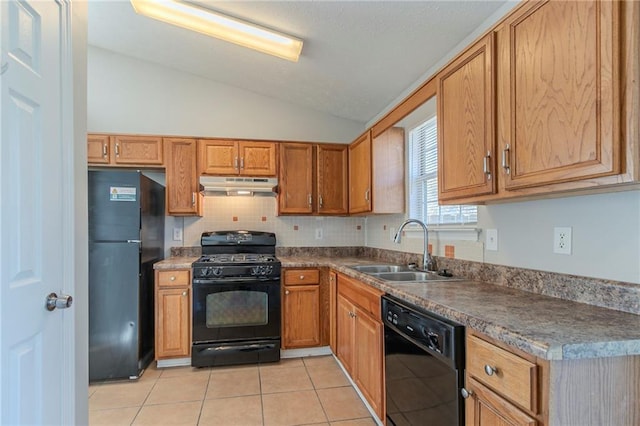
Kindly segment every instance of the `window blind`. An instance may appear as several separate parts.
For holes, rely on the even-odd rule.
[[[409,194],[409,217],[420,220],[429,225],[437,225],[468,224],[477,223],[477,206],[453,205],[442,206],[438,205],[437,152],[437,119],[433,117],[410,131],[409,140],[409,163],[410,167],[409,174],[410,185]]]

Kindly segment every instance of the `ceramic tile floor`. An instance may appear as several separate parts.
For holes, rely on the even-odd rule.
[[[376,424],[332,356],[287,359],[272,364],[194,369],[190,367],[156,368],[151,366],[138,381],[101,383],[89,386],[89,413],[90,425],[162,425],[166,424],[240,426],[262,425],[267,426],[312,425],[372,426]]]

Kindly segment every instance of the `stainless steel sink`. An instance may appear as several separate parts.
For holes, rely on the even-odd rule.
[[[417,271],[405,265],[383,264],[372,264],[368,265],[354,265],[349,267],[353,269],[366,274],[386,281],[401,282],[413,282],[436,281],[442,281],[459,280],[454,278],[439,275],[434,272],[429,272]]]
[[[389,265],[382,264],[378,265],[356,265],[349,267],[358,271],[369,274],[374,274],[388,272],[392,272],[411,271],[411,268],[405,265]]]
[[[404,282],[411,281],[442,281],[451,280],[451,278],[438,275],[435,273],[429,272],[409,271],[404,272],[392,272],[369,274],[371,275],[384,280],[389,281],[400,281]]]

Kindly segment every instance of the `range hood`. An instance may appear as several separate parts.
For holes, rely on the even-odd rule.
[[[201,176],[200,179],[201,190],[205,196],[225,196],[229,195],[234,196],[277,196],[277,178],[249,177],[235,177],[213,176]]]

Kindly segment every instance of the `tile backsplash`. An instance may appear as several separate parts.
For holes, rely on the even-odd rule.
[[[183,241],[170,241],[168,246],[199,246],[201,233],[206,231],[247,229],[248,230],[275,232],[277,239],[277,245],[290,247],[313,246],[329,247],[342,246],[365,246],[365,219],[360,217],[318,217],[296,216],[277,216],[277,199],[273,197],[216,197],[204,197],[204,206],[203,217],[196,217],[174,218],[168,220],[167,226],[172,227],[183,228]]]

